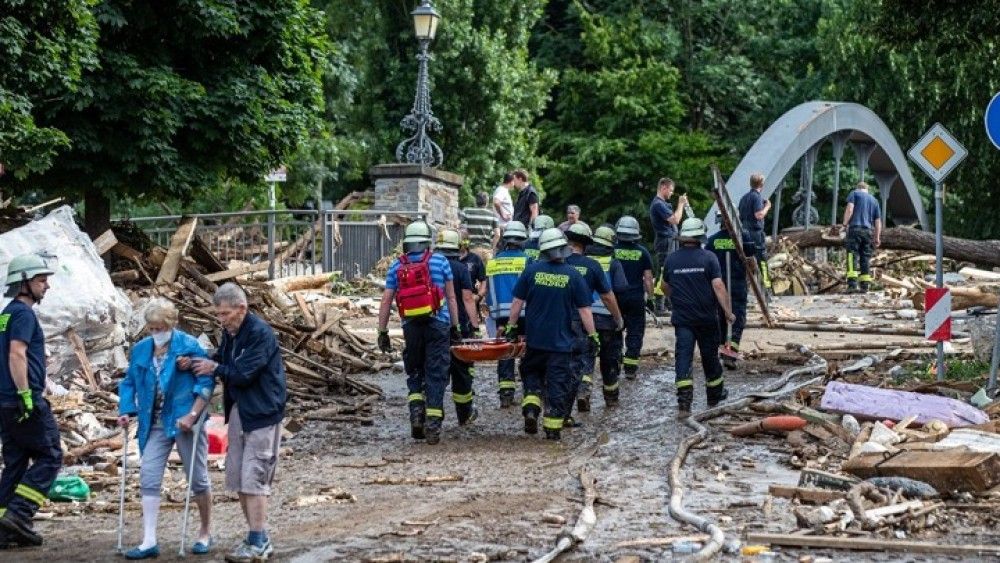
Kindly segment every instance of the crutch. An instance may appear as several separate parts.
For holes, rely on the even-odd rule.
[[[179,556],[185,557],[190,500],[191,499],[193,476],[195,465],[196,453],[201,434],[201,430],[207,414],[209,410],[209,405],[207,402],[198,417],[195,425],[192,430],[193,434],[192,439],[192,449],[189,461],[187,489],[182,520],[182,529],[179,552]]]
[[[126,423],[124,429],[123,452],[121,474],[120,492],[119,515],[117,537],[117,552],[122,554],[123,550],[124,517],[125,501],[125,495],[127,476],[128,445],[129,443],[129,423]]]

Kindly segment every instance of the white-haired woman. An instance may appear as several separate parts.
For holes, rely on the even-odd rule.
[[[193,463],[192,499],[199,509],[201,529],[191,552],[197,554],[207,554],[212,544],[210,533],[210,485],[207,469],[207,436],[204,427],[196,439],[192,431],[198,416],[211,400],[215,382],[211,376],[198,376],[177,366],[177,357],[206,357],[205,352],[194,337],[176,328],[178,317],[177,309],[168,301],[159,298],[149,305],[145,314],[146,327],[150,335],[134,345],[128,370],[120,385],[119,426],[126,426],[131,416],[138,419],[138,438],[141,457],[140,481],[144,530],[144,542],[125,553],[127,559],[143,559],[157,557],[160,552],[156,537],[156,523],[159,510],[162,479],[169,454],[176,443],[187,476]],[[190,459],[195,438],[197,443],[194,459]]]

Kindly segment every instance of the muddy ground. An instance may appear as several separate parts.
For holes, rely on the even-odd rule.
[[[580,416],[584,427],[566,431],[559,445],[523,433],[519,409],[499,410],[494,369],[480,365],[476,388],[480,417],[472,427],[458,428],[449,406],[442,443],[434,447],[409,439],[403,375],[398,372],[373,374],[368,379],[384,388],[387,398],[378,406],[374,426],[311,422],[285,444],[293,453],[280,461],[270,524],[277,559],[292,561],[526,561],[543,555],[576,520],[582,496],[578,476],[584,467],[598,478],[597,524],[589,539],[561,560],[568,561],[614,561],[630,555],[644,561],[672,558],[670,548],[631,548],[618,545],[633,540],[696,533],[668,517],[667,467],[679,441],[690,432],[676,422],[671,358],[646,358],[638,379],[623,383],[621,406],[607,410],[595,391],[593,412]],[[796,484],[799,474],[786,463],[789,455],[783,439],[763,438],[737,443],[723,437],[693,451],[686,466],[687,506],[720,523],[726,532],[739,536],[745,531],[789,532],[795,528],[788,502],[778,499],[766,507],[768,484]],[[39,521],[36,528],[47,538],[43,548],[0,553],[0,559],[24,561],[115,560],[117,514],[91,512]],[[234,499],[221,494],[214,505],[217,546],[207,560],[218,560],[244,532],[243,518]],[[764,387],[789,366],[753,363],[726,375],[732,398]],[[749,330],[745,339],[771,349],[786,342],[814,343],[844,340],[841,335]],[[161,560],[177,560],[181,510],[172,507],[160,515]],[[355,501],[293,507],[294,500],[332,486],[351,493]],[[841,560],[870,560],[874,554],[814,551],[779,551],[779,559],[794,561],[803,553]],[[383,477],[437,477],[456,476],[462,480],[420,485],[368,484]],[[141,516],[135,509],[127,514],[127,545],[135,545],[141,538]],[[672,347],[671,329],[651,329],[646,348]],[[994,529],[973,539],[982,543],[996,543],[1000,538]],[[98,502],[117,503],[117,490],[97,493]],[[696,409],[704,407],[701,369],[696,370],[699,393]],[[214,489],[222,491],[222,471],[212,471]]]

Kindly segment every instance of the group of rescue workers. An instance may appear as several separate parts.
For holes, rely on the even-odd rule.
[[[547,439],[560,440],[562,428],[576,426],[572,410],[590,411],[594,373],[599,366],[604,406],[613,408],[619,403],[621,371],[628,380],[637,377],[648,309],[669,313],[676,337],[675,364],[679,419],[689,417],[694,397],[692,370],[695,345],[700,350],[709,407],[726,399],[722,360],[735,363],[746,318],[748,276],[726,223],[706,241],[706,224],[694,216],[683,219],[688,198],[680,196],[673,207],[674,181],[662,178],[649,208],[657,263],[641,242],[640,221],[629,215],[593,230],[580,219],[580,207],[569,205],[566,221],[557,227],[551,217],[539,213],[539,200],[523,169],[509,174],[495,192],[490,210],[488,193],[477,194],[477,207],[463,210],[465,232],[442,228],[435,239],[427,222],[414,222],[406,227],[401,254],[388,270],[378,318],[378,347],[387,353],[392,349],[387,326],[394,302],[402,321],[411,436],[434,444],[440,441],[448,381],[460,426],[475,421],[474,366],[451,355],[450,346],[490,333],[510,340],[525,339],[526,351],[520,362],[524,432],[537,435],[540,418]],[[169,301],[154,301],[146,311],[148,335],[133,347],[129,369],[120,386],[120,424],[127,430],[132,418],[138,419],[144,542],[123,554],[133,560],[159,556],[156,527],[161,481],[169,453],[176,446],[191,479],[190,492],[203,521],[192,552],[206,554],[212,547],[206,437],[203,422],[216,381],[224,385],[224,407],[229,430],[225,486],[237,493],[250,531],[226,557],[227,561],[265,561],[273,550],[266,526],[267,502],[276,464],[286,397],[284,368],[274,330],[248,310],[246,294],[232,283],[219,287],[212,303],[223,334],[218,350],[209,355],[195,338],[176,328],[177,311]],[[33,308],[45,297],[53,270],[40,255],[24,255],[10,261],[5,281],[7,304],[0,313],[0,433],[4,466],[0,479],[0,547],[41,545],[42,541],[31,519],[46,499],[63,462],[59,429],[46,397],[45,336]],[[861,181],[848,197],[843,222],[846,233],[848,291],[868,291],[871,281],[869,258],[880,243],[881,219],[878,203]],[[768,287],[764,222],[771,205],[762,195],[765,177],[755,173],[738,206],[742,248],[758,260],[763,286]],[[497,365],[500,408],[513,407],[516,393],[515,360],[501,360]],[[514,205],[508,186],[519,192]]]

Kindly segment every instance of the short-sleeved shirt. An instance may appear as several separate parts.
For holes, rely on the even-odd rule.
[[[473,285],[482,284],[486,279],[486,269],[482,259],[479,255],[474,252],[468,252],[466,255],[460,258],[460,262],[464,265],[468,272]]]
[[[581,254],[574,253],[565,259],[566,263],[574,267],[584,278],[591,291],[600,294],[605,294],[611,291],[611,288],[608,279],[599,263],[592,258]]]
[[[676,326],[699,326],[712,325],[718,322],[717,316],[718,304],[712,285],[713,279],[721,279],[720,263],[714,254],[700,247],[688,247],[684,246],[668,256],[663,271],[664,280],[670,285],[670,296],[672,308],[671,323]]]
[[[527,184],[520,192],[515,203],[513,219],[521,222],[527,226],[531,226],[531,204],[539,204],[539,197],[537,192],[531,184]]]
[[[628,286],[626,290],[621,292],[616,292],[618,298],[642,299],[645,292],[644,272],[653,270],[652,258],[647,249],[641,245],[634,242],[620,242],[615,247],[615,257],[621,264],[624,270]]]
[[[500,226],[496,216],[493,211],[483,208],[472,207],[470,208],[464,208],[461,213],[463,223],[468,233],[470,243],[474,246],[479,246],[488,247],[492,246],[494,231]]]
[[[456,297],[460,327],[465,327],[469,322],[469,318],[466,310],[464,306],[464,300],[463,291],[467,290],[474,293],[475,291],[472,281],[467,268],[457,257],[449,257],[448,260],[454,276],[453,284]]]
[[[765,205],[763,198],[758,190],[752,189],[741,198],[738,207],[739,216],[742,227],[747,230],[758,231],[763,231],[764,227],[764,220],[756,218],[755,214],[764,209]]]
[[[868,192],[855,189],[849,195],[846,203],[855,205],[849,222],[849,226],[854,227],[874,228],[875,221],[881,218],[879,202]]]
[[[440,288],[442,295],[446,295],[446,282],[454,280],[453,272],[448,260],[440,254],[432,253],[430,257],[428,266],[432,282]],[[399,259],[393,262],[386,276],[386,288],[394,291],[399,289],[397,275],[401,263]],[[442,303],[434,317],[443,322],[450,324],[450,317],[447,304],[447,298],[443,297]],[[417,262],[422,258],[423,252],[411,252],[406,255],[411,262]],[[409,322],[405,318],[404,323]]]
[[[672,216],[674,212],[671,203],[663,199],[658,195],[652,199],[649,210],[650,218],[656,238],[673,238],[676,234],[676,226],[668,222],[668,218]]]
[[[46,366],[44,333],[32,308],[18,299],[13,299],[0,314],[0,404],[10,404],[17,403],[19,399],[10,369],[11,340],[17,340],[26,344],[27,372],[29,388],[34,396],[40,396],[45,388]]]
[[[572,351],[575,337],[572,327],[572,322],[579,308],[591,306],[592,293],[585,280],[574,267],[564,263],[538,261],[530,263],[514,286],[514,297],[526,301],[526,310],[525,321],[527,344],[531,348],[543,351],[568,353]]]
[[[495,211],[495,203],[499,200],[500,206],[504,214],[512,218],[513,216],[514,205],[508,188],[500,184],[495,190],[493,194],[494,208]],[[500,227],[505,227],[509,220],[504,218],[500,213],[494,213]]]

